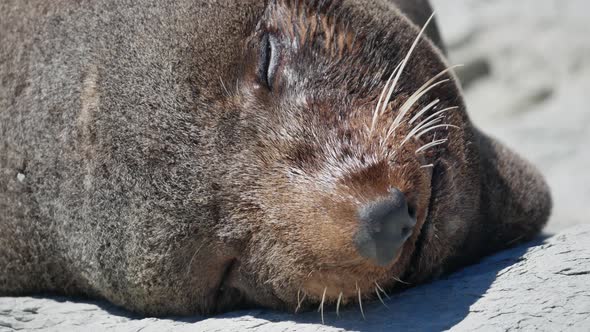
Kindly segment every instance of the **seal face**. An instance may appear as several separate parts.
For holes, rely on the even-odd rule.
[[[3,128],[2,171],[0,203],[10,211],[1,218],[0,267],[9,272],[0,279],[0,294],[21,294],[45,290],[99,296],[131,310],[153,315],[221,312],[247,306],[262,306],[296,311],[314,305],[344,304],[380,296],[383,291],[423,282],[494,251],[534,236],[548,219],[551,203],[546,186],[537,171],[498,143],[479,132],[469,121],[457,83],[441,52],[420,29],[401,9],[411,5],[403,1],[275,1],[232,2],[196,8],[184,0],[165,8],[156,2],[143,1],[138,11],[107,0],[101,5],[74,7],[59,28],[42,21],[51,48],[30,56],[45,64],[23,72],[31,88],[15,85],[11,98],[3,96],[2,116],[19,111],[30,115],[10,120]],[[52,84],[50,73],[63,73],[65,85],[56,99],[27,106],[44,87]],[[18,5],[15,15],[38,17],[63,13],[65,7]],[[7,40],[18,49],[30,50],[32,37],[14,32]],[[61,39],[63,29],[74,29],[82,21],[89,29],[73,40]],[[34,118],[46,117],[52,105],[64,111],[51,127]],[[115,25],[104,33],[105,23],[119,20],[121,11],[132,18],[133,26]],[[21,65],[17,53],[4,49],[1,60]],[[12,77],[15,66],[1,65],[2,78]],[[147,4],[166,15],[148,15]],[[31,205],[31,211],[18,212],[23,203]],[[82,44],[90,50],[75,57]],[[53,137],[40,147],[40,137]],[[53,52],[57,61],[41,56]]]

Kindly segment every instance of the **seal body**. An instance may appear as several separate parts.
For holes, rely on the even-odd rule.
[[[16,295],[50,292],[98,297],[139,313],[154,315],[212,313],[248,306],[261,306],[290,310],[322,303],[350,302],[374,296],[375,285],[390,289],[426,281],[487,254],[535,236],[547,220],[552,203],[540,173],[501,144],[481,133],[469,120],[456,79],[447,68],[442,43],[433,24],[421,38],[417,38],[431,11],[426,1],[395,0],[293,1],[282,0],[76,1],[5,1],[0,3],[0,276],[0,295]]]

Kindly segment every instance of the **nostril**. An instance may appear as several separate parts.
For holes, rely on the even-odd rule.
[[[408,204],[408,213],[411,218],[414,219],[416,218],[416,209],[412,204]]]
[[[401,233],[402,233],[402,237],[408,237],[410,234],[412,229],[409,227],[405,226],[404,228],[403,226]]]
[[[401,236],[403,240],[404,241],[406,241],[408,239],[409,239],[413,232],[413,227],[409,226],[404,226],[401,230]]]

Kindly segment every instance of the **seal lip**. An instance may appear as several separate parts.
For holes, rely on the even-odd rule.
[[[436,163],[432,171],[431,179],[431,183],[430,187],[431,193],[428,206],[426,210],[426,215],[423,223],[418,230],[419,234],[415,244],[411,259],[410,268],[405,271],[404,276],[405,279],[409,279],[407,277],[411,272],[415,272],[415,268],[418,260],[421,255],[424,244],[426,240],[425,237],[426,236],[424,230],[432,224],[432,214],[431,214],[434,204],[436,198],[434,194],[434,188],[439,184],[441,180],[442,174],[439,169],[441,167],[439,163]]]
[[[234,287],[231,287],[229,282],[231,278],[232,273],[237,265],[237,259],[232,257],[225,266],[221,275],[219,279],[218,285],[215,289],[213,297],[213,301],[214,305],[217,309],[217,311],[220,311],[222,304],[227,293],[231,291]]]

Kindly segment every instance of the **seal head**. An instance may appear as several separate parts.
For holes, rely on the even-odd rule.
[[[235,210],[249,208],[247,223],[251,224],[250,238],[243,254],[235,259],[239,266],[227,279],[228,285],[246,293],[258,303],[284,305],[292,310],[301,304],[296,300],[305,294],[307,303],[357,300],[359,294],[374,294],[375,286],[390,287],[408,270],[422,226],[428,216],[432,190],[433,160],[454,158],[445,141],[453,134],[456,149],[464,149],[466,115],[457,109],[462,108],[460,93],[440,53],[427,38],[417,38],[421,31],[386,1],[366,6],[328,2],[321,4],[270,2],[252,37],[248,40],[243,72],[235,89],[229,91],[226,106],[241,115],[234,131],[240,133],[238,160],[239,168],[232,168],[227,179],[245,179],[240,183],[243,193]],[[239,280],[258,280],[268,287],[269,298],[241,284]]]
[[[456,80],[439,50],[422,31],[389,2],[323,2],[319,4],[305,2],[273,1],[268,6],[248,44],[249,53],[243,74],[227,99],[228,107],[239,110],[240,118],[237,131],[242,133],[238,155],[240,167],[230,170],[229,179],[247,179],[240,184],[245,191],[239,202],[259,214],[253,223],[253,213],[247,212],[252,228],[244,253],[235,259],[240,266],[227,280],[228,284],[260,304],[296,309],[306,305],[356,301],[361,298],[374,297],[381,288],[393,288],[435,277],[455,264],[463,264],[479,257],[478,250],[464,254],[466,239],[485,222],[479,220],[481,184],[478,178],[480,157],[473,143],[479,135],[469,121]],[[266,291],[252,290],[252,284],[243,284],[241,280],[256,280]]]

